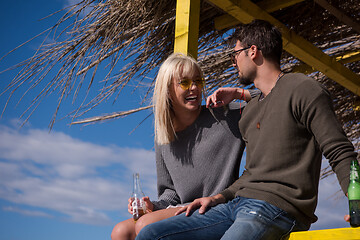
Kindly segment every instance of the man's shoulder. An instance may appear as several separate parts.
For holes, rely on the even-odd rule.
[[[318,84],[318,82],[314,80],[314,79],[302,73],[288,73],[286,74],[285,74],[283,78],[285,79],[288,84],[294,85],[298,86],[304,84]]]
[[[312,94],[328,91],[322,86],[323,85],[314,79],[301,73],[289,73],[284,75],[283,83],[287,90],[293,89],[295,94],[295,92],[297,92],[303,94]]]
[[[319,82],[312,78],[300,73],[293,73],[289,74],[286,74],[280,91],[279,92],[279,96],[283,102],[286,98],[293,108],[298,110],[301,109],[304,111],[310,107],[317,107],[313,104],[316,100],[318,103],[320,99],[329,103],[331,102],[331,95],[327,89]]]

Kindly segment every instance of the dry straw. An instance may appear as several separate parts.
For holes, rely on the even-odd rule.
[[[153,76],[158,67],[173,50],[176,0],[111,0],[105,1],[85,0],[67,9],[56,25],[44,32],[53,41],[41,46],[34,56],[13,67],[19,69],[18,73],[0,96],[10,95],[8,102],[17,88],[24,87],[29,91],[35,91],[36,95],[24,115],[26,120],[45,97],[54,92],[60,95],[50,127],[54,124],[60,107],[65,98],[71,96],[76,101],[82,88],[87,90],[98,87],[96,96],[90,97],[86,94],[79,105],[69,113],[74,123],[100,121],[129,114],[146,108],[154,82]],[[360,46],[358,27],[359,22],[360,0],[331,0],[326,1],[299,1],[296,5],[269,13],[301,36],[329,54],[336,56],[343,55],[348,52],[359,52]],[[211,92],[218,87],[227,84],[236,84],[236,74],[226,54],[229,50],[226,40],[231,29],[215,30],[214,19],[225,13],[206,1],[201,1],[199,44],[199,60],[207,81],[207,91]],[[360,98],[320,73],[316,72],[312,75],[319,81],[325,84],[334,97],[334,104],[337,115],[349,137],[354,141],[359,138]],[[135,89],[146,86],[145,96],[138,109],[101,116],[83,120],[78,119],[104,101],[111,100],[115,101],[125,86],[131,86]],[[282,63],[283,70],[290,71],[302,63],[284,51]],[[359,73],[360,66],[359,61],[345,63],[354,73]],[[103,68],[106,64],[107,76],[99,78],[96,74],[99,66]],[[334,8],[352,21],[344,23],[341,16],[333,13],[330,7]],[[127,63],[123,68],[119,69],[123,62]],[[267,2],[254,0],[255,3]],[[321,6],[315,2],[322,2]]]

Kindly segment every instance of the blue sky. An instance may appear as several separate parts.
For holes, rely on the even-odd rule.
[[[36,93],[31,91],[20,103],[16,102],[26,89],[26,85],[16,92],[0,121],[0,239],[9,240],[87,239],[88,240],[109,239],[112,228],[116,223],[130,217],[127,211],[127,201],[132,189],[132,172],[139,171],[144,192],[152,198],[156,198],[156,179],[153,143],[153,119],[150,117],[133,132],[132,131],[150,112],[137,113],[131,116],[98,124],[69,126],[69,119],[62,119],[78,102],[72,105],[71,98],[66,100],[60,111],[58,120],[50,133],[48,127],[59,96],[55,94],[45,99],[23,127],[19,127],[22,122],[19,118]],[[40,19],[72,3],[70,0],[55,0],[51,1],[41,0],[15,0],[3,2],[0,11],[0,23],[2,31],[0,57],[42,31],[52,26],[61,15],[57,15],[41,21]],[[337,179],[333,176],[320,183],[320,197],[317,212],[319,220],[311,229],[319,229],[349,227],[342,219],[347,210],[347,200],[339,191]],[[133,92],[126,88],[115,103],[111,100],[101,105],[84,117],[132,109],[144,98],[145,88]],[[31,56],[45,38],[41,37],[32,41],[9,55],[0,62],[0,72]],[[16,71],[0,73],[0,88],[1,92],[15,75]],[[3,107],[7,99],[8,93],[0,96],[0,106]]]

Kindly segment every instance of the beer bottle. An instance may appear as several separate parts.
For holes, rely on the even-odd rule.
[[[354,158],[351,163],[350,172],[350,180],[348,190],[349,207],[350,221],[350,225],[353,227],[359,227],[360,225],[360,180],[359,176],[360,172],[358,161]]]
[[[134,173],[133,176],[133,185],[132,202],[133,214],[133,218],[135,222],[143,215],[145,214],[146,210],[146,206],[144,200],[143,202],[143,197],[145,197],[145,196],[141,189],[140,184],[139,173]]]

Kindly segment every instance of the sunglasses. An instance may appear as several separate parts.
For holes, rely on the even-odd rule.
[[[242,51],[249,49],[251,47],[248,47],[244,48],[234,51],[230,53],[229,52],[229,56],[233,64],[236,64],[236,56]]]
[[[205,82],[204,78],[199,78],[197,79],[192,80],[190,79],[183,79],[178,82],[178,83],[183,90],[187,90],[193,85],[191,84],[195,84],[197,87],[202,88],[204,87],[205,83]]]

